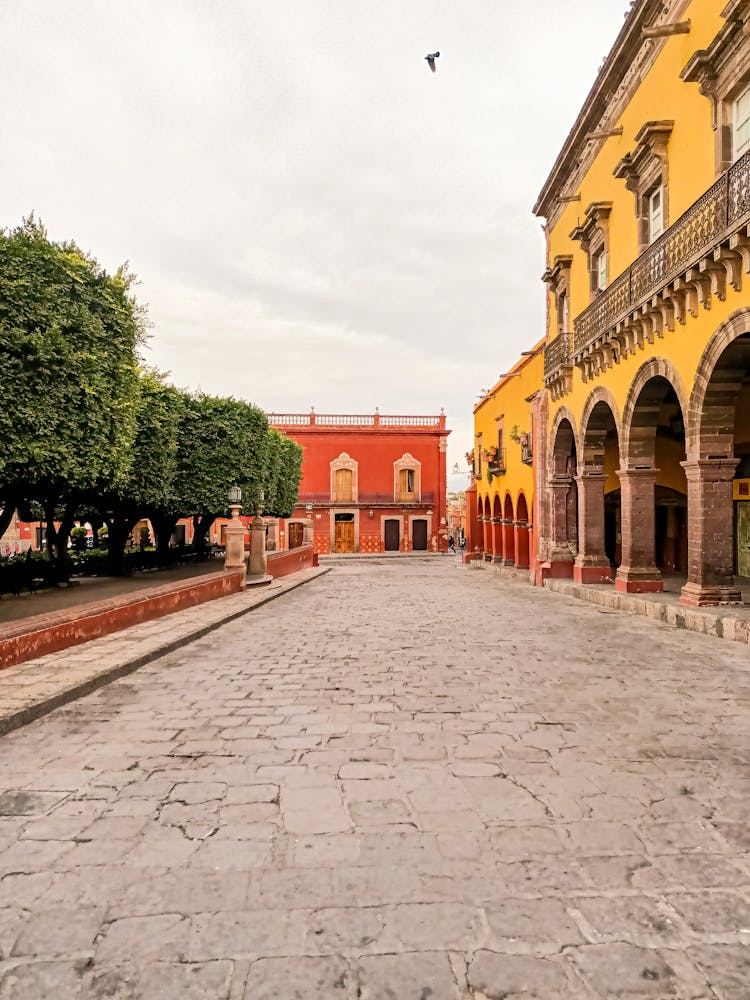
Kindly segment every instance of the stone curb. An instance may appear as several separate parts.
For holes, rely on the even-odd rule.
[[[608,608],[643,617],[659,622],[705,635],[750,645],[750,618],[738,617],[728,607],[725,612],[720,609],[697,609],[662,600],[657,597],[647,598],[619,593],[614,590],[576,584],[568,580],[558,579],[547,579],[543,585],[548,591]]]
[[[490,563],[482,560],[473,560],[465,565],[469,568],[486,571],[507,579],[510,579],[530,584],[530,570],[520,570],[513,567]]]
[[[295,573],[280,579],[280,589],[266,594],[244,607],[233,610],[218,618],[168,641],[156,640],[153,648],[134,657],[123,659],[98,673],[0,717],[0,737],[34,721],[62,706],[85,696],[115,680],[134,672],[140,667],[201,638],[220,627],[330,572],[330,568],[320,568],[315,570],[308,570],[304,579],[294,580]],[[180,615],[188,614],[197,609],[189,608],[173,613]],[[241,596],[235,594],[218,600],[227,600]],[[55,654],[48,654],[63,656],[67,650]],[[15,665],[16,669],[23,668],[23,663]],[[203,608],[208,607],[215,602],[208,602]],[[82,648],[70,646],[70,651]]]

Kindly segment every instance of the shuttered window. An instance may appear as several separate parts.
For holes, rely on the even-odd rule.
[[[734,103],[734,159],[738,158],[750,149],[750,87],[747,87],[737,98]]]

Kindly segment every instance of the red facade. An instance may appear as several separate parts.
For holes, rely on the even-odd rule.
[[[446,500],[446,454],[448,433],[444,416],[333,415],[312,413],[306,414],[269,414],[269,423],[302,445],[304,452],[299,499],[293,517],[286,521],[284,548],[292,547],[305,519],[312,518],[315,551],[323,555],[330,552],[443,551],[447,550]]]

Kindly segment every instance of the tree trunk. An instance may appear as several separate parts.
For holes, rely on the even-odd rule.
[[[10,525],[16,510],[16,504],[14,499],[9,497],[5,499],[5,504],[0,513],[0,539],[4,535]]]
[[[129,514],[116,513],[108,522],[108,554],[112,572],[120,576],[124,571],[124,554],[126,542],[138,518]]]
[[[194,547],[199,554],[203,554],[206,547],[206,539],[212,525],[216,519],[216,515],[201,515],[203,516],[194,515],[193,520],[194,531],[193,540]]]
[[[165,559],[169,548],[169,542],[179,519],[178,515],[152,514],[149,516],[156,538],[157,559]]]

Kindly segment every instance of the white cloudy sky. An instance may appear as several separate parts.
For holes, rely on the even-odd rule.
[[[112,269],[127,258],[142,281],[139,292],[154,322],[148,358],[182,386],[244,397],[270,410],[357,412],[431,413],[444,406],[452,429],[449,469],[470,446],[475,396],[543,333],[543,238],[530,208],[623,20],[628,0],[109,0],[0,0],[0,143],[0,226],[12,226],[34,209],[55,239],[71,237]],[[422,57],[435,48],[442,52],[434,77]]]

